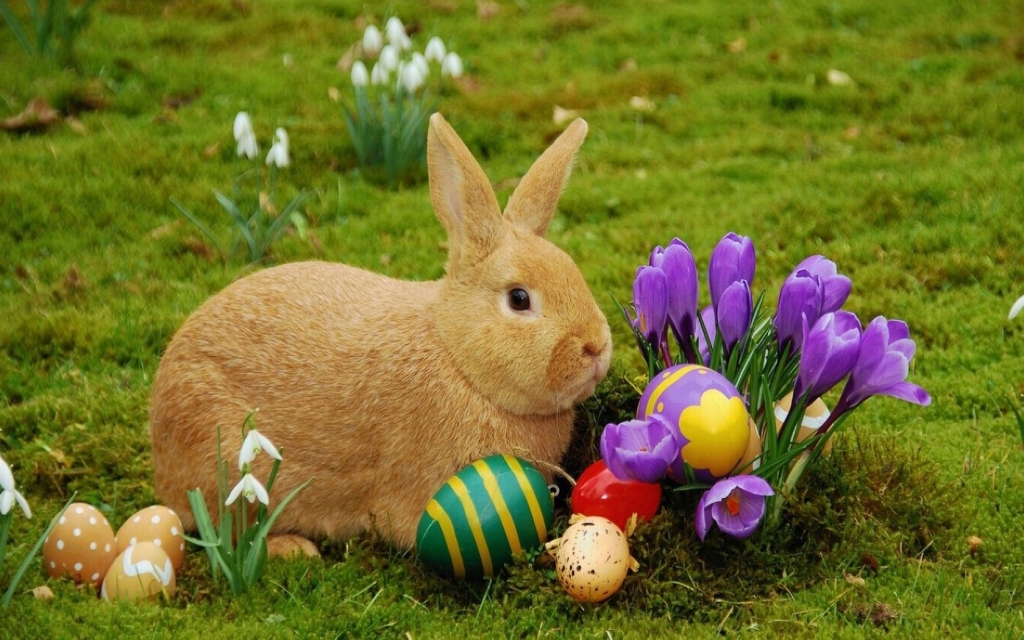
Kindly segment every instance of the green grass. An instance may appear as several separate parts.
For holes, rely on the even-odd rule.
[[[581,469],[600,427],[629,413],[634,396],[622,379],[640,373],[640,361],[610,297],[629,300],[632,275],[652,247],[678,235],[689,243],[703,272],[715,242],[729,230],[753,237],[759,255],[755,289],[768,288],[770,301],[790,268],[809,253],[826,254],[855,284],[847,307],[866,320],[878,314],[907,320],[919,347],[910,379],[932,392],[929,409],[876,398],[857,411],[838,438],[834,460],[812,474],[779,531],[741,543],[715,539],[700,545],[691,530],[692,496],[671,496],[666,511],[632,541],[642,567],[606,605],[580,608],[563,595],[550,567],[520,562],[491,583],[457,583],[434,576],[411,556],[369,536],[323,543],[324,560],[272,560],[261,586],[240,599],[210,580],[204,553],[190,549],[173,603],[110,606],[65,581],[47,580],[38,562],[21,584],[24,591],[45,582],[57,595],[50,603],[20,592],[0,617],[10,638],[143,634],[167,637],[503,636],[628,637],[762,633],[773,636],[852,637],[887,630],[901,637],[1021,637],[1024,626],[1024,454],[1007,395],[1024,395],[1024,321],[1006,321],[1007,309],[1024,290],[1024,13],[1019,2],[701,2],[501,3],[500,18],[483,22],[469,0],[390,3],[405,22],[442,36],[462,55],[472,82],[441,96],[438,103],[497,185],[520,175],[560,129],[550,121],[554,105],[580,111],[592,129],[548,237],[575,257],[613,327],[617,366],[581,415],[579,440],[566,466]],[[445,254],[425,183],[388,191],[361,180],[340,105],[328,98],[329,86],[348,94],[348,78],[334,64],[357,37],[364,4],[345,0],[145,2],[101,0],[76,45],[77,72],[26,55],[6,30],[0,41],[0,120],[15,115],[36,95],[78,119],[84,134],[63,123],[37,134],[0,133],[0,448],[36,515],[30,522],[16,517],[0,587],[70,492],[104,509],[114,524],[154,501],[147,424],[148,395],[159,357],[176,328],[209,296],[253,268],[218,255],[168,201],[173,196],[229,237],[231,225],[214,198],[241,169],[230,131],[235,112],[248,109],[264,144],[278,125],[290,132],[292,165],[279,175],[280,202],[309,187],[310,241],[289,234],[271,249],[275,262],[326,258],[417,281],[441,276]],[[641,115],[628,106],[631,96],[646,96],[657,108]],[[829,68],[849,73],[853,86],[828,85]],[[969,553],[968,535],[982,538],[977,554]],[[745,37],[739,54],[724,45]]]

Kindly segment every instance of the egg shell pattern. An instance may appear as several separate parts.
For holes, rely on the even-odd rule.
[[[43,551],[43,562],[48,575],[52,577],[68,576],[79,584],[91,583],[98,588],[117,553],[113,530],[107,519],[98,509],[86,503],[72,503],[64,511],[44,542]]]
[[[161,548],[151,542],[140,542],[131,546],[115,558],[102,584],[101,597],[106,600],[138,600],[155,597],[161,594],[168,598],[172,598],[176,590],[176,576],[169,557]]]
[[[553,502],[546,482],[538,470],[526,461],[508,455],[495,455],[472,463],[450,478],[435,494],[428,503],[418,525],[417,536],[417,552],[422,561],[443,576],[474,579],[494,576],[513,556],[544,543],[553,521]]]
[[[169,557],[175,570],[179,569],[184,558],[185,542],[181,535],[183,529],[180,517],[172,510],[159,504],[142,509],[131,516],[123,523],[116,535],[116,553],[120,553],[136,542],[152,542],[163,549]]]
[[[710,482],[725,476],[735,468],[746,452],[750,436],[748,411],[739,392],[725,376],[707,367],[696,365],[677,365],[664,370],[653,378],[640,398],[636,417],[641,420],[654,413],[659,413],[679,428],[681,436],[681,456],[669,470],[669,476],[681,484],[686,481],[683,460],[692,467],[699,482]]]
[[[609,598],[621,588],[629,569],[630,554],[625,534],[614,523],[600,516],[592,516],[583,519],[570,526],[563,534],[556,558],[556,571],[561,585],[572,598],[580,602],[597,603]]]
[[[817,433],[818,429],[823,425],[830,415],[830,411],[824,402],[819,398],[806,407],[803,420],[796,436],[796,441],[801,442]],[[788,415],[792,402],[792,391],[775,403],[774,414],[777,430],[781,431],[784,422]],[[826,441],[822,451],[826,453],[830,452],[832,448],[832,439]]]

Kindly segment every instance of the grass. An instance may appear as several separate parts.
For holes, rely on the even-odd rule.
[[[20,592],[4,614],[5,634],[28,637],[141,633],[166,637],[525,636],[660,636],[762,633],[770,636],[853,637],[885,629],[902,637],[1021,637],[1024,575],[1024,452],[1006,394],[1023,395],[1024,323],[1005,316],[1024,286],[1024,100],[1024,18],[1019,3],[902,2],[648,3],[501,3],[500,19],[481,20],[472,1],[436,0],[388,5],[408,23],[442,35],[463,55],[472,82],[440,97],[439,104],[507,199],[509,179],[519,176],[561,128],[550,121],[554,105],[580,111],[592,129],[548,237],[575,257],[612,325],[616,350],[614,375],[581,410],[580,437],[566,466],[580,470],[602,425],[629,413],[635,398],[625,380],[642,369],[609,294],[628,300],[633,271],[652,247],[678,235],[689,243],[703,271],[715,242],[729,230],[753,237],[758,253],[757,283],[773,294],[791,267],[811,252],[827,255],[855,282],[848,307],[864,319],[880,314],[907,320],[919,347],[911,378],[935,397],[929,409],[872,399],[843,429],[831,464],[818,469],[780,532],[739,543],[717,539],[698,545],[688,518],[691,496],[680,496],[632,542],[642,570],[606,605],[582,608],[565,597],[549,568],[522,561],[490,583],[447,582],[373,536],[323,543],[324,560],[271,560],[263,585],[238,599],[210,579],[204,553],[192,547],[179,574],[177,599],[162,605],[106,605],[67,582],[46,579],[38,563],[22,582],[22,591],[46,583],[57,596],[47,603]],[[225,225],[211,192],[226,189],[237,170],[230,124],[237,110],[250,111],[262,141],[279,125],[291,135],[292,165],[277,177],[283,202],[306,187],[316,193],[302,206],[310,224],[309,240],[287,235],[271,248],[275,262],[327,258],[418,281],[442,275],[444,238],[423,183],[388,192],[360,179],[341,106],[329,98],[328,87],[349,91],[336,62],[358,35],[363,2],[188,2],[99,1],[76,46],[78,71],[26,56],[12,37],[1,38],[0,120],[17,114],[37,95],[74,119],[37,134],[0,133],[0,447],[37,517],[15,520],[1,585],[69,494],[102,507],[114,524],[154,501],[147,427],[148,394],[160,354],[178,325],[205,299],[254,267],[220,257],[170,204],[171,196]],[[644,114],[629,107],[631,96],[646,96],[657,108]],[[848,72],[854,85],[829,85],[828,69]],[[967,536],[983,540],[972,555]],[[725,45],[746,40],[737,54]]]

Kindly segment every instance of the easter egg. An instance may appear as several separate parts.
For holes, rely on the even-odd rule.
[[[610,597],[620,589],[630,568],[631,560],[627,539],[623,531],[608,519],[598,516],[588,516],[569,526],[563,535],[556,556],[556,571],[560,584],[571,597],[580,602],[593,603],[600,602]]]
[[[678,365],[665,369],[651,380],[640,399],[636,418],[642,419],[657,412],[679,428],[682,438],[681,458],[669,470],[670,477],[681,483],[686,481],[683,465],[684,461],[692,467],[698,480],[708,482],[721,478],[735,469],[747,450],[750,436],[749,415],[742,397],[733,384],[721,374],[707,367],[696,365]]]
[[[168,598],[173,597],[176,589],[176,577],[170,558],[162,548],[151,542],[139,542],[127,548],[115,558],[102,583],[101,597],[107,600],[140,600],[155,597],[161,594]]]
[[[819,398],[806,407],[803,419],[795,438],[797,442],[801,442],[817,433],[819,429],[829,417],[830,412],[826,404]],[[783,425],[787,417],[792,404],[792,393],[789,393],[778,401],[774,408],[774,413],[777,430],[781,431]],[[826,441],[822,450],[825,453],[830,452],[832,447],[831,438]]]
[[[90,583],[98,588],[117,553],[113,529],[106,518],[98,509],[86,503],[72,503],[63,512],[45,540],[43,547],[43,563],[50,577],[69,576],[78,584]]]
[[[164,506],[154,505],[140,510],[127,519],[116,533],[116,549],[119,554],[136,542],[151,542],[160,547],[167,553],[175,570],[180,567],[184,557],[185,542],[181,535],[183,530],[181,519],[174,511]]]
[[[417,552],[423,562],[442,575],[474,579],[494,576],[513,556],[544,543],[553,521],[553,502],[544,478],[534,466],[520,459],[505,455],[495,455],[474,462],[450,478],[430,499],[419,522],[417,533]]]
[[[620,529],[625,530],[627,522],[634,512],[640,520],[649,521],[656,513],[660,505],[662,488],[660,484],[620,479],[611,472],[603,460],[597,460],[582,473],[573,490],[570,503],[573,513],[589,516],[603,516],[617,525]]]
[[[760,465],[761,461],[759,457],[762,453],[763,449],[762,442],[753,419],[748,420],[750,434],[747,447],[743,456],[737,466],[729,475],[733,475],[752,474]]]

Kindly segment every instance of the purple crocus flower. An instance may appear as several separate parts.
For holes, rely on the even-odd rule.
[[[755,268],[755,251],[753,243],[749,238],[730,232],[724,236],[713,251],[709,262],[709,285],[712,305],[717,311],[722,297],[728,287],[735,282],[746,281],[749,285],[753,283]]]
[[[802,328],[803,324],[802,317],[806,316],[808,325],[813,326],[821,315],[839,310],[845,302],[852,286],[849,278],[838,274],[835,263],[819,255],[811,255],[797,265],[784,282],[780,291],[778,309],[774,322],[780,350],[789,346],[792,353],[801,347],[803,336]]]
[[[679,432],[661,414],[653,414],[642,420],[633,420],[618,424],[608,424],[602,433],[600,447],[602,458],[613,475],[623,480],[630,479],[650,483],[658,482],[664,477],[669,467],[680,455],[681,448],[675,434]]]
[[[647,341],[656,347],[660,346],[666,330],[668,321],[668,287],[664,272],[658,268],[647,266],[640,266],[637,271],[633,286],[634,305],[637,315],[638,328]]]
[[[775,495],[771,487],[763,478],[749,475],[739,475],[722,479],[705,492],[697,505],[695,517],[695,527],[699,538],[703,540],[714,522],[725,533],[735,538],[741,539],[749,537],[757,528],[765,512],[765,497]]]
[[[870,322],[861,336],[858,356],[835,409],[823,429],[827,429],[839,416],[855,408],[874,395],[885,395],[927,407],[931,402],[931,396],[921,387],[905,381],[909,371],[909,364],[917,347],[909,335],[909,329],[905,322],[898,320],[888,320],[880,315]]]
[[[801,348],[801,357],[793,397],[797,399],[805,398],[808,405],[829,390],[851,372],[858,357],[861,337],[861,325],[855,314],[841,310],[822,315],[812,328],[808,329],[806,317],[804,319],[803,340]]]
[[[665,273],[668,289],[668,321],[678,343],[685,349],[689,350],[690,341],[695,331],[698,302],[698,281],[695,261],[687,244],[675,237],[666,248],[656,247],[652,252],[650,258],[650,266],[661,269]]]
[[[718,330],[722,337],[726,353],[730,353],[736,344],[742,340],[749,330],[753,317],[753,302],[749,284],[747,280],[735,281],[728,286],[722,294],[717,311]]]
[[[699,352],[703,362],[706,366],[710,364],[710,356],[712,345],[714,344],[717,332],[714,310],[712,306],[708,305],[701,310],[700,314],[700,318],[703,324],[704,330],[702,330],[700,324],[697,325],[696,330]],[[705,339],[705,330],[708,336]]]

